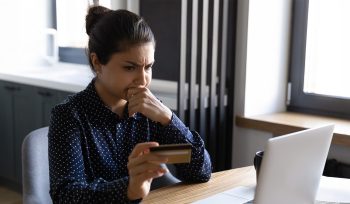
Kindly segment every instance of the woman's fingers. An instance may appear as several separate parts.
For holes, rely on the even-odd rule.
[[[136,176],[136,180],[137,179],[140,181],[145,181],[150,179],[157,178],[162,176],[169,171],[166,169],[162,169],[164,170],[153,171],[149,172],[145,172]]]
[[[128,190],[128,195],[129,197],[129,193],[133,192],[134,196],[135,194],[135,188],[140,190],[136,190],[136,192],[140,192],[138,193],[136,193],[135,199],[140,197],[142,198],[148,194],[148,192],[146,192],[141,188],[143,188],[148,185],[149,186],[148,189],[150,188],[151,183],[154,178],[157,178],[163,176],[168,171],[165,169],[161,170],[148,172],[145,172],[136,176],[131,176],[129,181]]]
[[[152,179],[157,178],[163,176],[166,172],[167,174],[167,170],[165,168],[164,170],[160,170],[152,172],[148,172],[143,174],[141,174],[141,178],[144,180]]]
[[[149,89],[145,87],[138,87],[134,88],[129,88],[127,92],[127,98],[129,101],[134,97],[139,96],[141,94],[145,94],[149,92]]]
[[[128,107],[129,117],[133,116],[134,114],[138,112],[149,118],[154,121],[160,122],[163,126],[168,125],[171,119],[172,115],[172,111],[167,107],[160,102],[146,87],[141,87],[143,88],[135,88],[129,89],[128,94]]]
[[[158,155],[150,154],[147,154],[140,156],[136,158],[129,159],[128,166],[129,169],[134,168],[136,166],[140,165],[144,163],[148,163],[159,164],[167,162],[167,157]]]
[[[143,94],[139,94],[134,96],[129,100],[128,104],[128,108],[129,116],[131,116],[136,113],[141,113],[147,117],[151,119],[157,119],[157,115],[161,112],[162,108],[162,104],[161,103],[156,97],[151,94]]]
[[[130,101],[129,100],[128,108],[129,116],[131,116],[137,112],[145,114],[144,113],[147,109],[150,103],[150,99],[146,98],[136,98],[138,99],[134,99]]]
[[[129,175],[131,176],[135,176],[142,173],[152,171],[164,171],[160,164],[163,163],[167,162],[167,157],[153,154],[149,153],[149,148],[154,146],[158,146],[159,144],[155,142],[147,142],[145,143],[140,143],[135,146],[132,152],[129,157],[129,160],[127,166],[129,171]]]
[[[152,106],[152,102],[153,100],[157,100],[150,91],[146,88],[133,88],[135,89],[130,89],[128,92],[128,109],[129,115],[130,117],[136,113],[138,112],[143,114],[146,115],[148,114],[150,108],[151,109],[157,108]]]
[[[137,175],[149,172],[162,171],[167,171],[167,169],[163,167],[159,164],[147,163],[142,164],[144,165],[139,165],[134,167],[134,168],[129,169],[129,175],[132,176],[137,176]]]
[[[148,194],[149,189],[153,178],[161,177],[169,171],[159,164],[164,163],[168,160],[166,157],[153,154],[149,153],[149,148],[160,145],[156,142],[147,142],[145,143],[140,143],[135,146],[129,157],[129,160],[127,166],[129,175],[128,196],[131,196],[133,198],[143,197]],[[135,195],[131,195],[132,192]]]

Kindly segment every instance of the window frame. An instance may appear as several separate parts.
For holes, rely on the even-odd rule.
[[[82,64],[87,65],[89,64],[87,55],[86,54],[86,48],[66,47],[59,46],[58,49],[58,58],[60,62],[64,62],[78,64]],[[57,30],[57,12],[56,1],[58,0],[51,0],[51,3],[50,8],[52,16],[51,17],[52,20],[49,26]]]
[[[84,64],[88,65],[89,64],[88,59],[88,57],[86,53],[86,49],[84,48],[65,47],[60,47],[59,45],[58,49],[59,57],[59,61],[64,62],[72,63],[77,64]]]
[[[290,90],[290,100],[286,110],[292,111],[316,114],[339,117],[346,118],[350,118],[350,99],[347,99],[338,97],[307,93],[303,92],[304,82],[305,59],[306,49],[307,28],[309,0],[294,0],[292,16],[292,34],[291,39],[290,62],[289,78]]]

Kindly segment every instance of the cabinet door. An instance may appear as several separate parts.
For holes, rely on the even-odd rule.
[[[39,88],[38,87],[37,94],[40,100],[40,116],[42,127],[49,126],[50,122],[51,112],[52,108],[57,104],[59,99],[58,95],[58,91],[49,89]]]
[[[62,98],[68,95],[70,93],[49,89],[29,86],[21,85],[19,91],[15,92],[14,98],[15,132],[15,139],[16,137],[15,145],[16,169],[17,180],[20,185],[21,183],[21,145],[25,136],[29,133],[34,130],[42,127],[49,126],[52,108],[63,100]]]
[[[23,140],[27,134],[36,129],[43,127],[48,126],[50,121],[51,109],[57,104],[63,101],[71,93],[49,89],[36,87],[3,81],[0,81],[0,152],[0,178],[20,190],[22,185],[22,167],[21,163],[22,159],[21,152],[21,148]]]
[[[0,81],[0,140],[0,177],[7,180],[11,181],[15,181],[15,158],[13,149],[14,147],[13,124],[14,120],[13,115],[13,92],[15,88],[12,84],[5,82]]]
[[[14,106],[14,135],[15,141],[14,150],[15,154],[16,180],[18,185],[21,186],[22,181],[21,148],[22,142],[26,135],[32,131],[41,127],[42,126],[41,121],[40,99],[37,94],[37,90],[35,87],[24,85],[18,85],[18,90],[14,92],[14,98],[13,102]]]
[[[73,95],[76,93],[61,91],[59,91],[58,94],[58,103],[61,103],[65,101],[63,100],[65,100],[69,97],[67,96]]]
[[[51,113],[52,108],[58,104],[64,101],[65,98],[72,93],[54,90],[50,89],[38,88],[38,90],[37,92],[40,99],[41,107],[41,122],[43,127],[45,126],[49,126],[50,123]]]

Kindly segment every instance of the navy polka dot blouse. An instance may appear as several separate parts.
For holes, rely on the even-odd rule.
[[[192,156],[190,164],[175,164],[180,180],[195,182],[204,182],[209,180],[212,168],[209,156],[200,137],[197,133],[190,131],[174,113],[169,125],[165,126],[153,121],[138,113],[132,117],[128,117],[128,111],[125,107],[123,119],[119,117],[104,104],[96,92],[93,80],[86,89],[70,97],[63,103],[53,108],[49,130],[49,159],[50,181],[50,194],[54,203],[126,203],[130,202],[127,197],[128,175],[127,164],[129,155],[136,144],[149,141],[156,141],[161,144],[192,143]]]

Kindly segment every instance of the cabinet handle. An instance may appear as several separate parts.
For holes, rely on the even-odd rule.
[[[45,97],[49,97],[52,96],[52,93],[51,93],[47,91],[38,91],[38,94]]]
[[[5,89],[11,91],[17,91],[21,89],[19,87],[11,86],[4,86]]]

